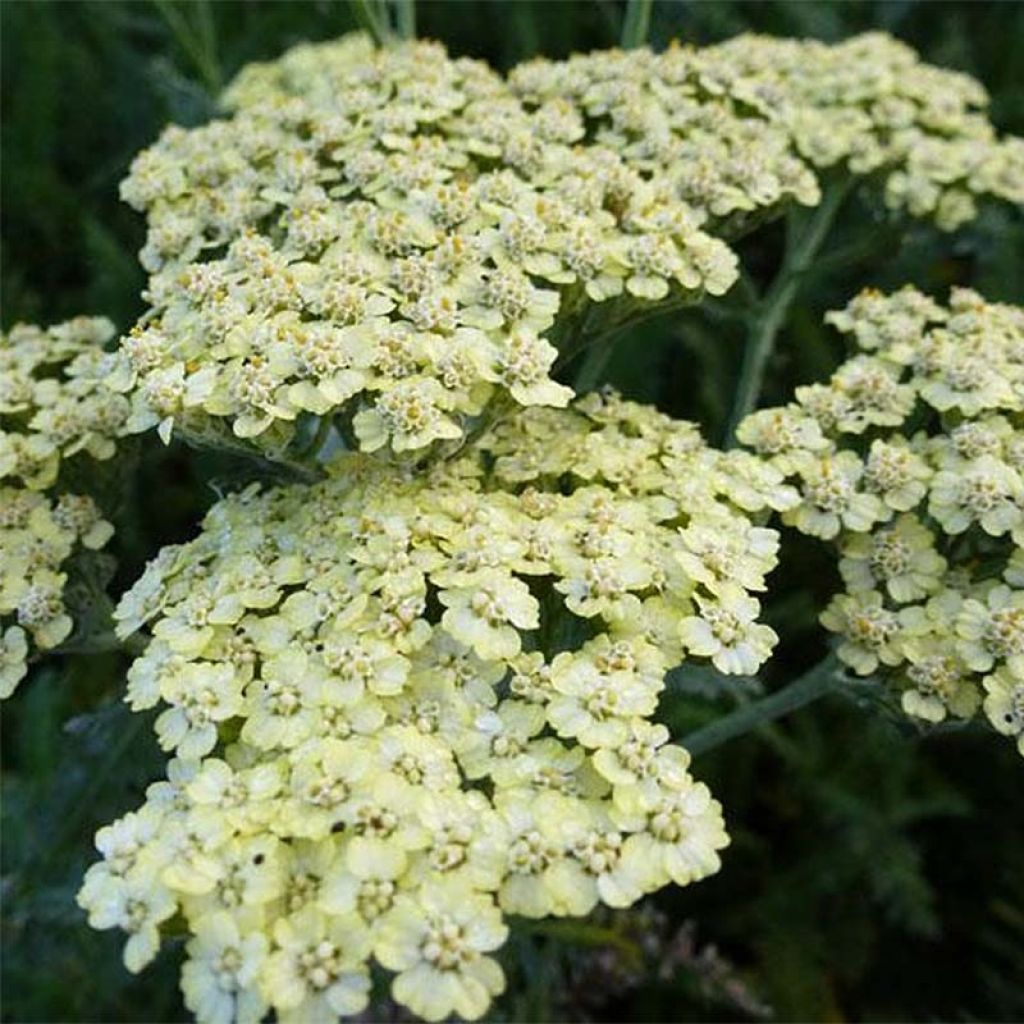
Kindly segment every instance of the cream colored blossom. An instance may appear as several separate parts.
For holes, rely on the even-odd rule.
[[[1016,737],[1017,749],[1024,757],[1024,680],[1005,669],[1000,669],[995,673],[984,678],[983,683],[986,694],[984,701],[984,710],[996,731],[1011,738]]]
[[[69,459],[80,462],[84,455],[100,461],[112,458],[128,415],[128,401],[109,388],[109,380],[116,371],[120,358],[103,348],[114,336],[113,324],[102,318],[80,317],[45,329],[20,323],[0,337],[0,546],[0,700],[10,695],[27,670],[28,638],[34,648],[46,650],[65,642],[74,627],[63,601],[67,563],[79,549],[98,550],[109,541],[114,531],[90,496],[71,492],[60,472]]]
[[[28,651],[28,645],[25,632],[20,626],[8,626],[0,637],[0,698],[9,697],[27,672],[26,660]]]
[[[919,645],[912,640],[907,646],[908,664],[905,671],[908,686],[902,693],[901,706],[908,715],[933,723],[941,722],[951,713],[959,718],[971,718],[977,711],[981,698],[970,672],[949,641],[927,635]]]
[[[976,671],[988,672],[996,662],[1004,662],[1012,675],[1024,679],[1024,591],[1014,590],[1004,585],[998,584],[989,588],[987,594],[964,602],[957,618],[956,631],[959,638],[958,649],[969,666]]]
[[[1022,676],[1020,544],[1024,536],[1024,492],[1022,488],[1021,352],[1024,341],[1024,311],[1019,307],[988,302],[968,289],[954,289],[945,307],[909,287],[888,296],[868,289],[826,320],[851,337],[861,352],[843,365],[828,384],[798,388],[798,404],[758,412],[741,425],[738,435],[802,488],[803,503],[783,514],[784,522],[835,544],[846,592],[836,595],[821,617],[824,626],[842,636],[838,655],[860,675],[876,674],[896,688],[905,713],[928,723],[975,717],[990,678],[995,692],[1003,693],[1001,680]],[[882,503],[851,518],[843,514],[862,490]],[[855,437],[869,427],[875,433],[861,470],[864,447]],[[805,425],[808,412],[822,433],[827,449]]]
[[[681,622],[681,632],[684,645],[693,654],[710,657],[716,668],[727,674],[751,675],[760,663],[766,659],[778,638],[772,629],[755,621],[760,609],[759,601],[746,595],[734,584],[723,584],[717,600],[712,601],[698,596],[699,615],[686,618]]]
[[[859,675],[868,675],[876,670],[880,664],[895,666],[903,660],[904,625],[897,613],[885,608],[882,595],[875,591],[846,595],[837,595],[821,616],[821,622],[827,629],[841,634],[844,639],[838,650],[839,657]]]
[[[1017,202],[1024,177],[1019,140],[1000,140],[984,116],[985,93],[971,81],[921,63],[907,47],[879,33],[836,45],[743,36],[715,48],[578,54],[563,62],[529,61],[502,78],[477,61],[450,59],[438,43],[413,42],[374,52],[361,36],[295,49],[274,63],[245,69],[226,93],[230,117],[191,130],[173,127],[135,160],[121,193],[148,217],[148,236],[140,257],[151,276],[147,319],[121,344],[126,362],[115,383],[131,394],[131,427],[208,436],[224,418],[236,435],[274,455],[294,434],[299,413],[350,418],[362,448],[415,452],[468,435],[483,405],[499,394],[517,404],[563,406],[571,395],[552,376],[562,326],[583,321],[590,303],[612,304],[615,319],[644,304],[677,304],[726,292],[737,277],[737,257],[726,243],[790,202],[813,207],[820,199],[818,171],[876,177],[888,205],[952,228],[974,217],[985,195]],[[898,417],[915,395],[871,356],[836,381],[847,402],[843,422],[857,430]],[[953,365],[937,386],[959,402],[961,370]]]
[[[853,451],[842,451],[837,454],[810,458],[799,467],[803,500],[795,509],[783,513],[783,521],[810,535],[826,540],[834,539],[843,528],[856,532],[867,532],[877,522],[886,518],[882,504],[876,496],[860,489],[865,466]]]
[[[417,899],[405,895],[396,903],[374,944],[375,955],[387,967],[398,972],[392,984],[393,998],[427,1021],[439,1021],[454,1013],[463,1019],[476,1020],[484,1014],[492,998],[505,990],[504,975],[497,963],[487,955],[505,942],[508,932],[492,899],[455,882],[437,884],[421,891]]]
[[[1020,404],[1019,314],[956,291],[946,311],[913,292],[865,297],[835,320],[865,343],[828,383],[800,389],[797,404],[740,429],[759,454],[710,450],[694,428],[603,390],[577,401],[558,378],[596,311],[607,324],[726,292],[738,275],[730,240],[787,204],[819,202],[818,169],[881,179],[888,204],[951,227],[974,215],[978,199],[1019,194],[1019,147],[999,141],[980,113],[985,95],[966,78],[927,68],[903,45],[876,34],[833,47],[749,37],[706,50],[621,51],[525,64],[505,78],[428,42],[375,50],[362,38],[296,49],[277,63],[246,70],[225,97],[230,116],[191,130],[172,128],[134,163],[122,195],[147,215],[148,312],[114,358],[72,358],[67,375],[111,384],[113,419],[82,424],[97,408],[66,409],[17,365],[3,375],[0,410],[28,419],[32,436],[0,443],[0,470],[25,484],[4,521],[0,610],[20,623],[4,632],[5,672],[21,672],[23,630],[43,647],[67,636],[59,567],[77,544],[97,548],[110,532],[84,503],[31,498],[79,447],[108,457],[107,429],[148,430],[289,460],[309,431],[321,448],[300,454],[319,482],[243,490],[216,502],[195,539],[161,552],[118,606],[118,631],[150,642],[129,671],[128,700],[136,710],[163,704],[155,729],[175,756],[140,808],[103,831],[78,899],[93,925],[127,931],[126,964],[136,971],[158,952],[161,925],[177,914],[188,935],[185,1000],[205,1020],[276,1018],[286,1024],[361,1014],[369,1001],[371,964],[390,970],[395,1001],[427,1020],[482,1018],[506,982],[493,954],[508,938],[505,914],[577,916],[715,873],[727,840],[720,807],[654,717],[667,670],[687,659],[707,659],[721,672],[755,675],[777,641],[756,600],[778,555],[770,511],[807,533],[844,544],[851,593],[837,596],[823,617],[856,672],[903,671],[907,711],[928,719],[969,714],[974,672],[1019,673],[1011,588],[972,580],[944,536],[980,529],[999,545],[1018,533],[1020,455],[1012,441]],[[895,431],[927,408],[953,431],[967,419],[1004,417],[999,450],[962,430],[945,453]],[[984,478],[970,494],[953,493],[951,452]],[[955,630],[948,664],[926,660],[926,644]]]
[[[188,958],[182,970],[182,988],[187,1006],[202,1024],[256,1024],[266,1013],[266,1004],[254,987],[266,956],[267,938],[260,930],[244,934],[235,919],[225,911],[206,916],[197,924],[195,936],[187,945]]]
[[[865,591],[881,585],[895,602],[903,604],[920,599],[940,587],[947,561],[935,550],[935,537],[915,516],[904,514],[893,523],[870,534],[852,534],[842,545],[843,556],[838,567],[850,591]]]
[[[143,809],[100,833],[101,863],[91,868],[78,899],[93,915],[111,893],[155,884],[192,935],[184,982],[189,1005],[213,1019],[272,1011],[287,1021],[358,1012],[365,1003],[372,960],[395,972],[393,995],[421,1017],[482,1016],[504,979],[491,954],[506,938],[505,914],[582,915],[599,903],[624,907],[673,880],[684,885],[716,869],[724,838],[719,807],[690,778],[688,756],[653,719],[666,671],[685,657],[708,658],[725,671],[756,672],[775,642],[748,590],[761,589],[776,559],[777,535],[752,520],[744,504],[766,507],[779,482],[751,474],[742,461],[706,448],[695,429],[608,392],[562,410],[531,408],[504,420],[464,450],[418,475],[379,459],[345,455],[319,485],[244,490],[215,504],[196,538],[155,558],[116,612],[121,632],[146,631],[150,645],[129,670],[128,700],[136,709],[162,705],[156,728],[163,747],[177,751],[166,781],[150,788]],[[584,592],[588,561],[637,567],[616,588]],[[588,456],[551,442],[557,436],[579,440]],[[691,482],[703,475],[709,486],[698,495]],[[621,787],[637,794],[619,808]],[[145,954],[157,950],[147,927]]]

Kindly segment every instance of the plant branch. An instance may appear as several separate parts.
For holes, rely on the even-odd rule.
[[[786,322],[791,307],[798,293],[805,275],[815,261],[850,187],[849,181],[841,181],[826,187],[821,201],[802,230],[797,227],[797,211],[791,211],[787,224],[786,251],[781,268],[768,289],[752,311],[751,328],[745,344],[739,380],[727,426],[725,440],[727,448],[735,445],[735,432],[741,421],[756,408],[762,386],[767,363],[773,351],[777,335]]]
[[[323,468],[314,462],[304,462],[290,458],[282,453],[272,456],[258,449],[253,445],[238,440],[230,431],[225,430],[203,434],[180,427],[175,430],[175,436],[190,447],[201,450],[210,450],[234,457],[241,458],[271,477],[283,478],[292,482],[315,483],[324,477]]]
[[[41,652],[45,654],[84,654],[88,655],[108,653],[118,651],[134,657],[143,653],[148,645],[148,639],[137,633],[121,639],[112,628],[96,633],[77,641],[61,645],[51,651]]]
[[[318,456],[332,428],[332,419],[330,415],[325,414],[317,417],[317,426],[309,440],[297,453],[296,464],[303,465],[309,463],[316,464]]]
[[[577,311],[563,319],[561,332],[549,334],[549,339],[559,350],[559,355],[552,369],[557,372],[565,368],[584,351],[603,346],[626,330],[639,324],[694,305],[693,298],[681,298],[673,293],[668,298],[656,303],[647,304],[621,298],[604,303],[589,303],[582,306],[582,315]]]
[[[683,737],[680,742],[694,757],[727,741],[786,715],[832,692],[845,680],[836,656],[829,654],[805,673],[781,689],[761,699],[748,703]]]
[[[32,878],[45,878],[54,857],[67,845],[95,811],[96,802],[106,782],[121,764],[122,759],[143,731],[146,725],[152,721],[152,716],[137,713],[131,715],[128,722],[109,746],[101,762],[90,771],[89,782],[65,817],[56,835],[50,835],[40,854],[20,876],[16,875],[12,880],[13,886],[26,883]]]

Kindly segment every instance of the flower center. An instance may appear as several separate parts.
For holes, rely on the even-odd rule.
[[[341,952],[335,943],[323,940],[314,946],[310,946],[298,956],[298,969],[300,974],[313,989],[322,990],[333,984],[342,971]]]
[[[442,916],[432,921],[421,948],[423,958],[434,967],[444,971],[457,970],[475,957],[476,953],[468,943],[464,934],[463,928],[448,916]]]

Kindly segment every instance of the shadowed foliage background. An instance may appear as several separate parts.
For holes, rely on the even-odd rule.
[[[970,730],[923,732],[877,713],[868,690],[833,698],[699,758],[696,769],[722,800],[734,839],[721,875],[696,887],[664,893],[638,911],[579,922],[543,922],[519,929],[506,954],[511,983],[494,1020],[1024,1020],[1024,786],[1012,744]],[[143,309],[142,220],[116,198],[130,159],[168,123],[198,124],[215,113],[215,94],[247,61],[271,58],[298,41],[331,38],[355,27],[351,8],[344,2],[8,2],[2,4],[2,322],[53,322],[82,312],[108,315],[126,329]],[[118,702],[126,658],[108,654],[42,661],[3,710],[3,1021],[162,1021],[184,1019],[176,982],[180,939],[140,978],[129,977],[120,964],[120,936],[89,931],[73,899],[97,826],[134,805],[161,763],[147,715],[131,715]],[[836,338],[821,326],[821,314],[864,286],[910,283],[943,295],[950,284],[970,284],[992,300],[1024,297],[1024,218],[1020,210],[993,210],[952,236],[922,225],[896,237],[867,200],[850,202],[829,249],[809,274],[770,373],[764,403],[785,399],[794,384],[825,376],[841,355]],[[927,60],[978,76],[992,94],[992,120],[1003,130],[1024,135],[1024,67],[1013,41],[1024,38],[1024,4],[856,2],[655,3],[649,40],[710,43],[745,30],[835,40],[869,28],[889,31],[918,48]],[[701,308],[638,328],[619,342],[607,376],[629,396],[699,421],[718,437],[736,378],[741,339],[735,324]],[[421,2],[417,6],[418,33],[504,69],[537,52],[556,57],[617,42],[625,8],[618,1]],[[681,679],[664,700],[663,719],[680,735],[815,662],[825,647],[815,616],[834,587],[834,571],[824,553],[804,542],[784,548],[767,614],[784,641],[762,680],[727,684],[710,672]],[[134,490],[109,482],[116,504],[118,567],[111,592],[127,586],[161,544],[189,536],[202,512],[241,472],[221,458],[145,443]],[[743,258],[755,277],[768,278],[779,258],[781,230],[770,225],[743,243]],[[393,1019],[395,1009],[377,1000],[374,1019]]]

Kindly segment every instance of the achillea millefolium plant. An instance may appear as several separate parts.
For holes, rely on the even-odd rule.
[[[847,194],[861,188],[896,222],[919,217],[952,231],[990,202],[1024,204],[1024,142],[995,133],[978,82],[922,63],[903,43],[872,33],[835,46],[746,35],[709,49],[616,50],[522,64],[505,76],[423,41],[378,47],[365,35],[294,49],[275,62],[247,67],[224,92],[222,116],[198,128],[171,127],[134,161],[121,196],[147,218],[145,316],[118,341],[102,319],[10,331],[0,342],[0,692],[8,696],[47,649],[75,650],[75,624],[62,599],[68,559],[109,542],[113,530],[93,499],[65,488],[67,464],[112,458],[131,435],[148,432],[251,459],[261,480],[217,500],[192,540],[162,548],[115,607],[112,632],[135,653],[124,695],[134,711],[159,708],[155,732],[169,762],[139,807],[101,830],[77,900],[94,928],[124,930],[126,968],[141,971],[168,935],[185,936],[184,1003],[202,1022],[331,1020],[365,1011],[378,967],[389,973],[391,997],[421,1019],[480,1018],[506,986],[498,955],[514,918],[580,917],[716,873],[729,842],[721,805],[691,771],[691,755],[778,712],[751,705],[675,743],[659,713],[680,666],[754,677],[780,640],[761,609],[784,531],[796,530],[830,546],[844,587],[820,613],[837,651],[793,686],[816,696],[869,676],[898,713],[929,723],[980,718],[1024,748],[1024,311],[960,288],[938,301],[910,287],[889,295],[866,291],[828,319],[857,350],[828,381],[799,387],[789,405],[754,412],[768,359],[804,273]],[[600,386],[611,340],[640,320],[744,290],[738,242],[783,215],[791,225],[788,253],[752,327],[723,449],[696,428]]]

